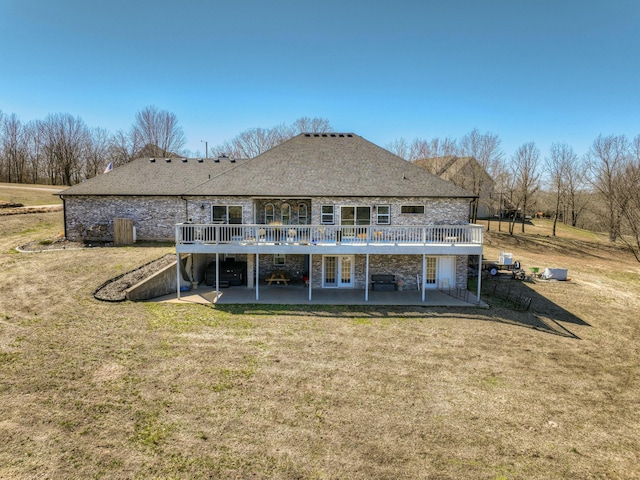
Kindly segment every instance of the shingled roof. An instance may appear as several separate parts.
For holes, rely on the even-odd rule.
[[[303,133],[249,160],[209,159],[161,158],[136,160],[63,191],[60,195],[196,195],[201,196],[304,197],[334,196],[351,197],[444,197],[473,198],[473,194],[401,158],[353,133]]]
[[[227,158],[208,158],[190,159],[178,157],[171,158],[140,158],[114,169],[110,172],[94,177],[60,192],[61,195],[110,195],[169,196],[180,195],[194,186],[216,176],[229,169],[246,161]]]
[[[454,185],[401,158],[353,133],[303,133],[248,161],[186,191],[186,195],[264,196],[285,197],[295,196],[394,197],[455,197],[472,198],[473,194]]]

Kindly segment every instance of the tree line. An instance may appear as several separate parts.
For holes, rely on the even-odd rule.
[[[624,241],[640,260],[640,134],[631,140],[623,135],[598,135],[585,155],[578,156],[571,146],[563,142],[553,143],[544,158],[533,141],[524,143],[509,157],[503,151],[499,136],[491,132],[482,132],[476,128],[460,138],[397,139],[385,148],[408,161],[430,159],[428,168],[437,175],[451,156],[476,158],[478,166],[467,173],[462,186],[478,196],[487,189],[485,171],[493,182],[492,195],[480,198],[487,208],[501,219],[505,213],[512,235],[518,220],[524,233],[527,216],[541,211],[554,219],[553,235],[559,222],[593,230],[602,230],[604,225],[611,241]],[[103,128],[89,128],[81,118],[66,114],[50,114],[45,119],[22,123],[16,114],[0,114],[0,182],[71,185],[100,174],[109,163],[116,167],[142,156],[191,156],[185,149],[186,139],[175,114],[149,105],[137,112],[130,128],[112,133]],[[282,124],[267,128],[252,128],[211,149],[212,155],[240,158],[252,158],[302,132],[330,133],[333,129],[328,119],[301,117],[290,125]]]
[[[140,156],[165,156],[171,152],[179,152],[186,143],[184,133],[173,113],[151,106],[138,111],[129,130],[110,133],[104,128],[91,128],[79,117],[75,117],[67,113],[50,114],[45,119],[22,123],[16,114],[3,114],[0,110],[0,182],[62,185],[72,185],[103,172],[106,165],[110,163],[115,167],[126,163]]]

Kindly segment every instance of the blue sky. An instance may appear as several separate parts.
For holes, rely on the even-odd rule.
[[[636,0],[529,0],[352,1],[186,0],[0,0],[0,111],[17,114],[23,122],[62,112],[81,117],[90,127],[103,127],[112,132],[129,129],[138,110],[150,105],[176,113],[187,138],[187,149],[204,153],[203,139],[212,147],[251,127],[271,127],[304,116],[328,118],[336,131],[352,131],[383,147],[398,138],[460,137],[474,128],[498,134],[508,157],[521,144],[534,140],[545,156],[551,142],[566,141],[581,155],[599,134],[640,135],[640,3]]]

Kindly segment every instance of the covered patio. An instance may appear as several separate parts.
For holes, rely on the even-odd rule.
[[[219,290],[217,298],[215,288],[203,285],[188,292],[182,292],[179,298],[175,293],[156,298],[151,301],[160,302],[215,304],[225,305],[240,304],[276,304],[299,305],[370,305],[440,307],[474,307],[487,308],[486,304],[482,301],[478,302],[477,296],[468,291],[454,290],[448,291],[434,290],[426,290],[424,302],[422,298],[422,292],[415,290],[391,291],[370,291],[366,301],[364,289],[340,289],[314,288],[311,301],[309,297],[308,288],[302,284],[272,285],[260,284],[260,298],[256,301],[255,290],[244,286],[224,288]]]

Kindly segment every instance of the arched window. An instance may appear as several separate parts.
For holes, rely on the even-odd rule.
[[[302,203],[298,205],[298,224],[301,225],[306,225],[308,222],[308,212],[306,204]]]
[[[274,222],[275,218],[275,212],[274,205],[270,203],[269,203],[264,206],[265,212],[265,224],[269,224]]]
[[[291,222],[291,208],[289,204],[287,203],[283,203],[281,207],[281,220],[283,225],[289,225]]]

